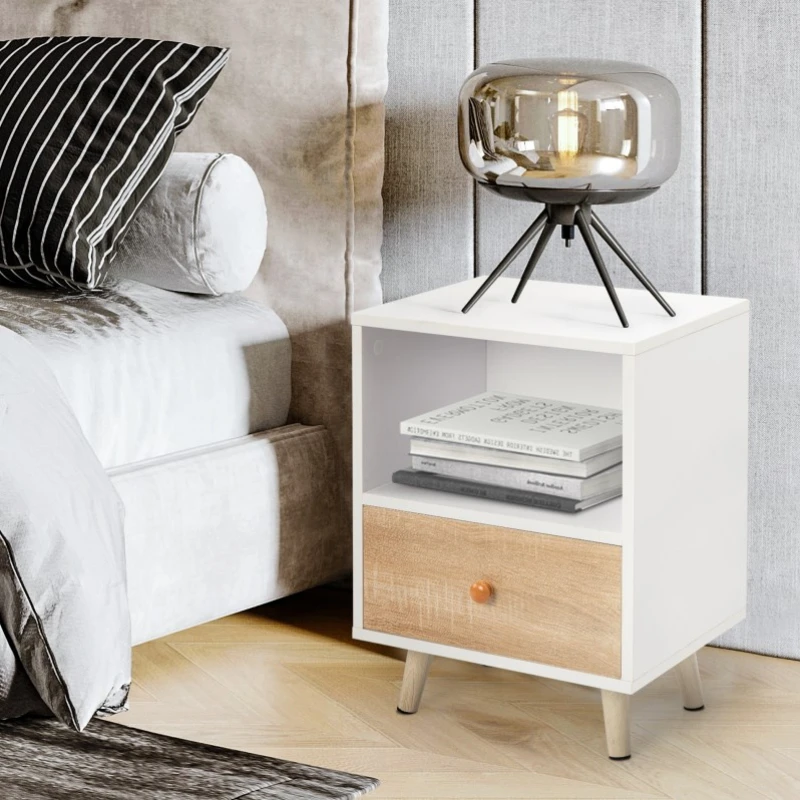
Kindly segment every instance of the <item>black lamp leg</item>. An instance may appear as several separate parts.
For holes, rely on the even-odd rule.
[[[547,211],[542,212],[520,238],[463,308],[461,312],[467,314],[478,301],[519,255],[543,227],[547,219]]]
[[[629,324],[616,292],[607,271],[600,252],[594,239],[584,208],[582,207],[577,210],[575,217],[576,222],[594,263],[623,327],[628,328]]]
[[[521,295],[523,290],[548,244],[551,237],[557,226],[555,223],[548,221],[545,225],[540,237],[536,244],[526,267],[521,277],[512,299],[512,303],[516,303]]]
[[[661,306],[670,316],[675,317],[676,313],[625,250],[616,238],[594,212],[591,212],[591,223],[599,235]]]

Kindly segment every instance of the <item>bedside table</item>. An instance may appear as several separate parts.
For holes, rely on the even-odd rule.
[[[687,711],[704,707],[695,652],[745,617],[746,583],[749,304],[746,300],[666,293],[678,316],[670,319],[643,290],[618,291],[632,326],[621,329],[602,287],[535,282],[517,305],[509,303],[517,281],[501,278],[467,316],[459,310],[485,279],[478,278],[353,314],[354,497],[354,638],[409,650],[397,710],[412,714],[418,709],[432,657],[441,656],[600,688],[610,758],[630,757],[629,696],[668,670],[676,668]],[[402,420],[486,391],[499,391],[623,409],[623,496],[574,515],[393,484],[391,472],[409,466],[408,440],[398,432]]]

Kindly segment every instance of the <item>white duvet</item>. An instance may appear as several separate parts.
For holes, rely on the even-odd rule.
[[[281,426],[287,421],[290,398],[291,345],[286,327],[274,311],[237,295],[210,297],[185,295],[127,281],[95,293],[74,295],[5,288],[0,293],[0,324],[24,336],[44,356],[57,378],[87,438],[104,467],[110,468],[217,443]]]
[[[124,708],[130,679],[130,624],[126,587],[122,504],[83,433],[44,357],[29,342],[10,330],[0,327],[0,628],[0,719],[47,710],[73,728],[81,730],[98,710],[114,712]]]

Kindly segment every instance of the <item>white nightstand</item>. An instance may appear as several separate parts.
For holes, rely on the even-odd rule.
[[[632,327],[621,329],[602,287],[534,282],[517,305],[509,303],[516,281],[502,278],[467,316],[459,311],[483,279],[476,279],[356,313],[353,318],[354,492],[354,638],[409,650],[398,708],[410,714],[417,710],[432,657],[442,656],[601,688],[610,757],[629,757],[628,697],[667,670],[677,667],[687,709],[703,707],[695,651],[745,617],[746,587],[748,379],[749,304],[746,300],[666,293],[678,316],[670,319],[643,290],[619,291]],[[623,497],[572,515],[391,484],[392,471],[409,466],[408,443],[399,432],[399,421],[491,389],[616,408],[623,410]],[[483,605],[472,601],[469,587],[478,580],[491,585],[492,599]]]

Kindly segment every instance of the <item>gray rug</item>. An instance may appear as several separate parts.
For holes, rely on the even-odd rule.
[[[76,800],[81,797],[96,800],[300,800],[343,800],[359,797],[377,787],[378,781],[374,779],[185,741],[132,729],[108,722],[93,721],[83,733],[74,733],[53,720],[26,719],[0,723],[0,796],[5,800]]]

